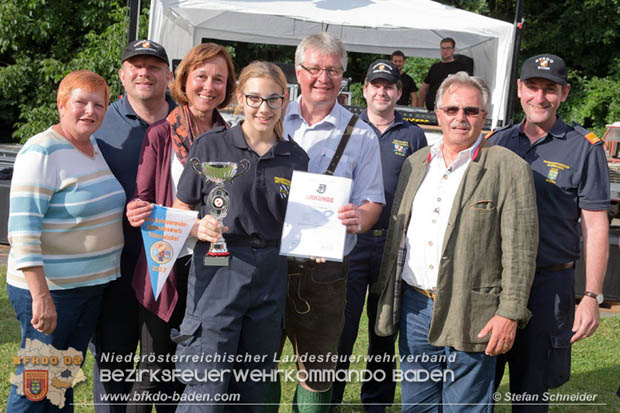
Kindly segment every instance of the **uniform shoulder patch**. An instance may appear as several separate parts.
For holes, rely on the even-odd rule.
[[[583,136],[589,142],[594,145],[595,144],[602,143],[602,141],[598,136],[584,128],[580,125],[574,122],[573,121],[573,126],[572,124],[573,129]]]
[[[591,144],[595,144],[601,141],[601,139],[597,137],[594,133],[590,132],[584,136]]]

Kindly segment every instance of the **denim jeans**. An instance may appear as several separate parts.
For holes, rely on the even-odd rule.
[[[57,325],[55,330],[49,335],[39,332],[31,325],[32,313],[32,298],[29,290],[7,285],[9,299],[15,310],[17,319],[20,323],[22,336],[19,348],[24,348],[26,339],[37,340],[45,344],[51,345],[58,350],[65,350],[71,347],[81,352],[84,358],[87,346],[94,329],[101,307],[101,301],[105,285],[92,286],[63,290],[54,290],[50,291],[57,313]],[[25,397],[17,394],[15,386],[11,386],[6,412],[73,412],[73,388],[68,388],[65,393],[65,406],[61,410],[46,399],[36,402],[32,402]],[[16,370],[16,374],[22,374],[23,366],[19,365]]]
[[[401,359],[400,368],[404,376],[401,385],[402,412],[493,412],[492,396],[494,381],[496,357],[487,356],[484,352],[469,352],[459,351],[451,347],[434,346],[428,343],[428,333],[432,316],[433,300],[403,284],[403,295],[401,308],[399,350]]]

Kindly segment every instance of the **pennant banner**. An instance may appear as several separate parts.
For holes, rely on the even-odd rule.
[[[154,296],[157,300],[173,266],[186,240],[199,211],[189,211],[154,205],[151,215],[147,217],[141,228],[150,278]]]

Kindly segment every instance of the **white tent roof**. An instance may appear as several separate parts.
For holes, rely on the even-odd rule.
[[[439,57],[439,41],[446,36],[456,39],[457,52],[472,57],[475,63],[475,74],[486,80],[492,91],[492,117],[495,124],[498,119],[503,119],[507,100],[513,33],[513,25],[427,0],[290,0],[286,1],[256,0],[152,0],[150,10],[149,38],[162,44],[171,59],[180,59],[195,45],[200,43],[203,38],[268,44],[297,45],[304,36],[326,30],[342,39],[348,51],[388,54],[399,48],[408,56]]]

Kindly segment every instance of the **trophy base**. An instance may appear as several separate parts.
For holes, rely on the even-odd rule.
[[[227,266],[229,265],[229,261],[230,255],[220,256],[205,255],[203,259],[203,265],[206,266]]]

